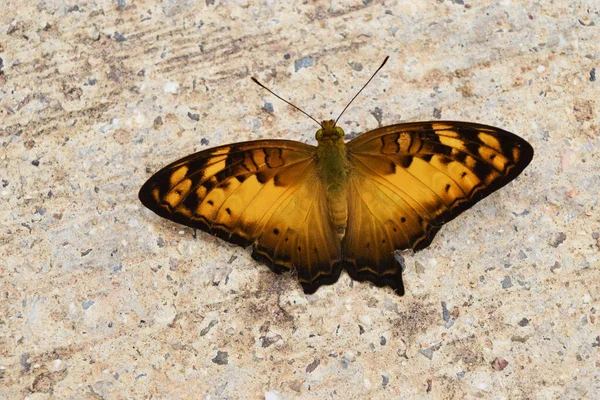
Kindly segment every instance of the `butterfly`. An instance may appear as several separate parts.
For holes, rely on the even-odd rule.
[[[316,134],[317,146],[289,140],[260,140],[229,144],[201,151],[176,161],[157,172],[140,189],[139,198],[144,206],[166,219],[213,234],[226,241],[244,247],[252,246],[252,257],[278,273],[295,270],[305,294],[314,293],[320,286],[335,283],[344,269],[353,280],[371,282],[377,286],[389,286],[399,295],[404,295],[402,269],[395,256],[397,250],[410,249],[417,251],[427,247],[442,226],[479,201],[516,178],[533,159],[533,147],[517,135],[498,128],[470,122],[440,121],[403,123],[374,129],[345,143],[343,130],[332,120],[324,120]]]

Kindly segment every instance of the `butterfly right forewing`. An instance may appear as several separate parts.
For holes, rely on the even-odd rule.
[[[429,245],[440,227],[480,200],[509,182],[521,173],[533,158],[533,149],[525,140],[507,131],[480,124],[441,121],[433,122],[400,124],[377,129],[361,136],[348,143],[351,166],[349,200],[348,230],[343,242],[343,253],[351,276],[356,279],[372,281],[376,284],[401,287],[401,283],[390,283],[394,278],[401,279],[399,268],[393,256],[394,249],[422,249]]]

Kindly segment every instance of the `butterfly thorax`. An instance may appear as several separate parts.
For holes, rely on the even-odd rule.
[[[344,141],[344,132],[342,128],[335,126],[334,120],[322,121],[322,129],[317,130],[316,137],[318,142],[317,153],[317,168],[327,191],[327,203],[330,220],[339,235],[343,236],[346,228],[347,220],[347,199],[346,192],[349,166],[346,148]]]

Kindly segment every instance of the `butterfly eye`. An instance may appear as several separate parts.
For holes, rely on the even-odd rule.
[[[319,129],[316,133],[315,137],[317,141],[321,140],[323,136],[323,134],[322,129]]]
[[[336,133],[337,133],[339,137],[343,137],[345,133],[344,132],[342,128],[336,126],[335,129],[336,129]]]

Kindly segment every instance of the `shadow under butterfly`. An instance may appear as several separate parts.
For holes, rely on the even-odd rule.
[[[316,133],[317,146],[286,140],[258,140],[225,145],[201,151],[174,162],[153,175],[140,189],[139,198],[145,206],[160,216],[180,224],[208,232],[236,245],[252,248],[252,257],[265,264],[276,273],[295,270],[305,293],[314,293],[320,286],[335,283],[344,269],[353,280],[371,282],[380,287],[389,286],[399,295],[403,295],[402,269],[395,257],[395,250],[411,249],[417,251],[427,247],[442,226],[479,201],[516,178],[533,159],[533,147],[517,135],[495,127],[468,122],[440,121],[404,123],[377,128],[345,143],[343,130],[336,124],[348,105],[336,120],[317,121],[252,78],[255,83],[308,116],[321,126]],[[348,104],[352,102],[387,62],[387,58]]]

